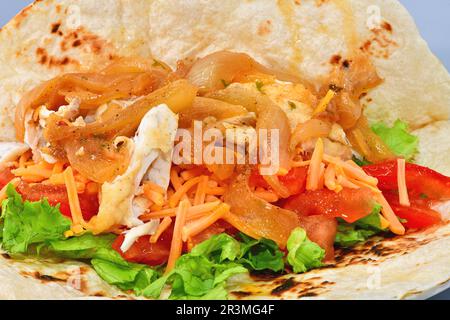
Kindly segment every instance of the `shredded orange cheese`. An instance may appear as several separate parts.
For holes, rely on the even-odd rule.
[[[322,98],[318,105],[315,109],[313,113],[313,117],[314,116],[325,111],[327,107],[336,94],[336,92],[330,89],[325,96],[325,97]]]
[[[146,181],[144,184],[144,187],[146,187],[151,190],[152,190],[161,194],[165,194],[166,192],[163,188],[155,183],[154,183],[150,181]]]
[[[383,193],[377,193],[379,194],[375,194],[375,198],[377,201],[382,207],[382,214],[386,219],[389,223],[389,227],[390,229],[394,234],[401,235],[405,234],[405,229],[403,225],[402,225],[387,201],[382,194]]]
[[[63,173],[69,201],[69,204],[72,216],[72,219],[74,226],[82,226],[86,225],[81,210],[75,180],[72,168],[69,166]]]
[[[336,172],[334,166],[335,165],[328,165],[325,171],[324,176],[324,183],[325,185],[329,190],[336,191],[337,187],[336,180]]]
[[[170,252],[165,273],[167,274],[169,272],[175,267],[176,260],[181,256],[183,243],[182,235],[182,231],[186,221],[187,211],[190,205],[189,201],[185,200],[182,200],[176,212],[176,217],[171,245]]]
[[[187,219],[194,219],[207,213],[210,212],[220,205],[221,201],[216,201],[214,202],[210,202],[196,206],[192,206],[188,208],[188,214]],[[158,219],[166,217],[175,217],[177,208],[168,208],[170,209],[165,209],[158,211],[147,213],[141,216],[140,219],[143,221],[148,221],[154,219]]]
[[[407,206],[409,208],[410,204],[408,193],[406,182],[406,172],[405,174],[406,168],[405,169],[406,165],[405,159],[398,159],[397,162],[397,179],[399,194],[399,201],[402,206]]]
[[[159,238],[168,228],[171,224],[172,223],[172,219],[169,217],[165,217],[160,224],[157,229],[154,235],[151,236],[149,241],[151,242],[149,243],[156,243],[159,239]]]
[[[335,165],[340,167],[344,170],[345,174],[352,178],[354,178],[366,183],[367,183],[373,186],[377,186],[378,182],[378,180],[377,179],[366,174],[363,169],[360,168],[343,161],[341,159],[330,156],[325,154],[323,157],[324,161]]]
[[[307,176],[306,189],[314,191],[319,189],[319,185],[321,172],[321,167],[324,154],[324,147],[323,142],[321,138],[319,138],[316,143],[313,154],[312,153],[311,162],[308,171]]]

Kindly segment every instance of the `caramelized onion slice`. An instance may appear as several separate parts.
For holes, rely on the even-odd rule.
[[[331,130],[332,126],[329,122],[317,119],[311,119],[304,123],[298,125],[291,137],[290,148],[291,150],[295,150],[296,147],[301,143],[309,140],[313,138],[326,137],[328,136]]]
[[[289,171],[291,166],[291,157],[289,153],[291,133],[289,121],[284,111],[269,98],[261,93],[256,88],[252,89],[244,86],[236,85],[232,85],[227,88],[210,94],[209,93],[208,97],[224,101],[228,103],[244,106],[248,111],[255,112],[257,115],[257,130],[263,129],[267,129],[269,133],[273,130],[278,130],[279,136],[279,156],[280,168]]]
[[[68,140],[65,145],[65,150],[69,161],[72,167],[84,177],[96,182],[101,183],[112,181],[116,177],[124,173],[128,166],[130,158],[130,148],[125,140],[117,144],[110,142],[104,138],[100,137],[93,137],[89,139]]]
[[[103,122],[96,122],[88,124],[85,126],[61,125],[61,119],[55,115],[50,116],[47,122],[47,126],[45,132],[45,138],[51,143],[58,143],[67,140],[83,137],[87,138],[97,135],[120,136],[129,136],[133,135],[139,125],[141,120],[150,109],[161,104],[167,104],[173,112],[178,113],[191,107],[198,90],[185,80],[178,80],[151,93],[110,118]]]
[[[296,213],[272,205],[259,198],[252,193],[248,186],[249,173],[245,173],[238,176],[230,186],[223,200],[231,206],[231,212],[224,219],[233,226],[242,232],[256,239],[267,238],[276,242],[281,248],[285,248],[287,241],[293,229],[300,226],[298,217]]]
[[[372,131],[365,116],[361,116],[356,125],[351,129],[346,131],[347,137],[355,150],[364,157],[364,158],[373,163],[378,163],[386,160],[395,158],[395,156],[386,144],[382,140],[381,138]]]
[[[58,107],[67,103],[72,99],[77,98],[81,100],[80,109],[91,109],[114,99],[119,99],[145,95],[160,87],[166,80],[169,72],[163,68],[150,66],[149,62],[145,62],[138,59],[135,63],[130,60],[120,60],[116,63],[97,73],[74,73],[62,75],[43,83],[23,96],[16,109],[15,120],[16,134],[18,139],[22,141],[24,136],[24,124],[25,114],[31,109],[35,109],[43,105],[52,110],[56,110]]]
[[[273,75],[280,80],[296,82],[300,82],[300,79],[292,75],[282,72],[272,70],[262,65],[246,54],[226,51],[219,51],[198,60],[193,64],[187,75],[187,79],[199,88],[201,93],[205,93],[225,88],[229,84],[244,78],[252,74],[259,73]]]
[[[192,107],[180,113],[179,118],[179,126],[182,128],[187,128],[191,126],[194,120],[202,120],[208,117],[213,117],[218,120],[228,119],[229,118],[246,115],[249,112],[244,107],[237,105],[227,103],[219,100],[201,97],[196,97],[193,102]]]

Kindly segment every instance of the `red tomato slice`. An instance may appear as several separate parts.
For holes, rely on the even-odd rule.
[[[173,232],[173,228],[168,228],[160,237],[157,243],[153,244],[149,242],[150,236],[142,236],[132,245],[130,249],[123,253],[120,248],[124,240],[124,235],[120,235],[113,243],[112,248],[121,254],[124,259],[130,262],[146,264],[152,266],[157,266],[166,263],[170,253],[171,241]]]
[[[65,186],[59,185],[31,184],[22,181],[17,188],[17,190],[22,196],[24,200],[32,201],[39,201],[44,198],[48,199],[50,205],[55,206],[60,203],[60,210],[62,214],[70,218],[71,218],[71,213],[67,193]],[[83,193],[78,195],[81,209],[84,218],[87,222],[98,213],[99,205],[97,194],[87,194]]]
[[[288,174],[284,176],[279,176],[279,180],[289,191],[291,195],[295,195],[301,193],[305,191],[306,183],[307,172],[308,168],[306,167],[297,167],[299,168],[294,168],[290,170]],[[262,176],[259,174],[258,170],[253,170],[249,179],[249,187],[260,187],[268,189],[270,188],[269,186]]]
[[[414,164],[408,163],[406,165],[406,182],[409,195],[413,197],[417,197],[421,195],[426,195],[428,198],[436,200],[446,200],[450,199],[450,178],[428,168]],[[383,191],[398,191],[397,176],[397,161],[393,160],[377,164],[365,166],[363,168],[366,173],[378,179],[378,187]]]
[[[337,231],[337,223],[336,219],[320,215],[313,215],[315,216],[300,217],[300,224],[306,231],[308,238],[312,241],[316,243],[326,251],[325,261],[330,261],[334,260],[334,243]]]
[[[198,244],[204,241],[209,239],[211,237],[218,234],[224,233],[224,232],[230,235],[234,236],[238,231],[228,223],[222,220],[219,220],[203,231],[199,234],[191,238],[190,245],[191,246],[193,247]]]
[[[433,225],[440,224],[442,221],[440,214],[434,210],[430,208],[432,202],[428,200],[422,199],[410,199],[411,206],[409,207],[404,206],[400,205],[397,195],[392,194],[388,194],[386,197],[390,205],[397,216],[402,219],[407,220],[402,224],[408,229],[421,229],[429,227]]]
[[[11,180],[15,178],[15,177],[12,173],[10,169],[6,168],[8,169],[4,169],[1,173],[0,171],[0,189],[1,189],[8,184]]]
[[[373,196],[370,190],[366,188],[356,189],[352,189],[344,188],[341,192],[337,193],[327,189],[323,189],[316,191],[309,191],[292,197],[287,200],[283,207],[286,209],[296,212],[300,216],[322,215],[330,217],[339,217],[350,223],[352,223],[370,214],[374,207],[375,203]]]

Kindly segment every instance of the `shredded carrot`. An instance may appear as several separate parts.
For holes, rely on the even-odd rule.
[[[176,260],[181,256],[183,243],[182,235],[182,231],[184,227],[186,221],[187,211],[190,205],[190,203],[186,200],[182,200],[176,212],[176,217],[171,245],[170,252],[165,273],[167,274],[169,272],[175,267]]]
[[[171,169],[170,176],[171,183],[174,188],[175,192],[182,188],[183,183],[179,176],[178,175],[177,169],[174,167]],[[188,198],[186,194],[183,194],[182,198],[183,200],[187,200]],[[170,196],[168,192],[168,196],[170,200],[171,196],[171,194]]]
[[[201,177],[195,177],[186,182],[177,190],[176,190],[175,194],[170,197],[169,201],[169,205],[171,208],[175,208],[178,204],[184,195],[186,195],[189,190],[201,181]]]
[[[73,174],[72,168],[69,166],[63,173],[69,201],[69,206],[71,211],[73,224],[76,225],[82,225],[82,226],[86,225],[81,210],[77,190],[77,188]]]
[[[151,188],[148,184],[144,184],[143,191],[144,191],[144,195],[148,198],[147,199],[151,201],[155,204],[159,206],[163,206],[165,202],[165,200],[163,194],[158,192]]]
[[[160,224],[157,229],[155,233],[155,234],[150,237],[150,243],[156,243],[159,239],[159,238],[168,228],[171,224],[172,223],[172,219],[169,217],[165,217]]]
[[[397,179],[399,194],[399,201],[402,206],[406,206],[409,207],[410,203],[408,193],[406,182],[406,164],[405,159],[398,159],[397,162]]]
[[[217,201],[213,202],[210,202],[196,206],[192,206],[188,208],[188,219],[193,219],[204,214],[209,212],[213,210],[220,205],[221,201]],[[143,221],[148,221],[154,219],[158,219],[166,217],[172,217],[176,216],[176,208],[168,208],[170,209],[165,209],[158,211],[144,214],[139,218]]]
[[[381,192],[377,194],[375,194],[375,198],[378,203],[382,206],[382,214],[386,219],[389,223],[389,227],[391,231],[395,234],[399,235],[403,235],[405,233],[405,229],[403,225],[402,225],[389,204]]]
[[[205,202],[207,187],[208,189],[209,180],[208,176],[201,176],[200,182],[199,182],[195,196],[194,202],[194,206],[197,205],[203,204]]]
[[[189,237],[192,237],[200,233],[210,226],[229,212],[230,208],[229,204],[222,203],[219,207],[212,212],[212,213],[192,222],[187,225],[183,227],[182,236],[183,241],[186,242]]]
[[[0,191],[0,206],[2,201],[3,202],[6,198],[7,200],[7,195],[6,193],[8,185],[11,184],[15,187],[17,187],[19,184],[21,180],[18,178],[14,178],[6,184]]]
[[[316,143],[312,156],[310,165],[308,170],[307,177],[306,189],[314,191],[319,189],[319,183],[321,168],[322,161],[324,156],[324,147],[323,142],[321,138],[319,138]]]
[[[165,194],[166,192],[163,188],[155,183],[154,183],[150,181],[147,181],[144,183],[144,187],[146,187],[152,190],[161,194]]]

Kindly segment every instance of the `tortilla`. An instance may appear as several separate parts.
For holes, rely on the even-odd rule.
[[[100,68],[115,59],[125,56],[152,56],[175,66],[176,61],[188,57],[199,57],[223,49],[248,53],[261,63],[298,74],[312,82],[326,75],[336,63],[344,63],[353,50],[362,50],[370,55],[384,83],[364,97],[367,116],[373,121],[393,122],[397,117],[407,122],[421,138],[418,162],[448,175],[450,168],[448,142],[450,103],[450,76],[422,39],[411,17],[397,0],[368,0],[240,1],[116,0],[41,0],[26,8],[0,31],[0,129],[0,141],[15,141],[13,118],[15,108],[22,94],[42,81],[65,72]],[[448,224],[437,229],[362,245],[349,252],[338,253],[336,266],[317,270],[301,275],[291,275],[270,279],[238,279],[229,285],[234,298],[352,298],[357,299],[408,298],[450,286],[450,229]],[[0,261],[0,298],[73,298],[103,296],[111,298],[128,298],[125,294],[101,281],[94,271],[84,264],[81,269],[78,290],[74,290],[67,274],[79,262],[13,261],[4,254]]]

